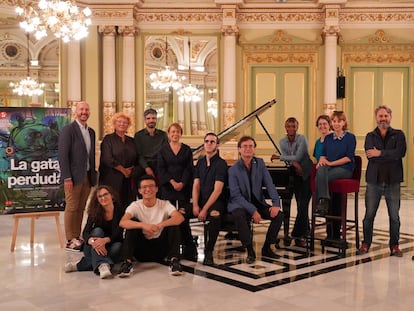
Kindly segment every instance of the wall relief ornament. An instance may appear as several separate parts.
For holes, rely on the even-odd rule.
[[[245,52],[243,56],[245,64],[265,64],[269,63],[276,64],[280,63],[287,64],[308,64],[317,62],[317,53],[265,53]]]
[[[246,10],[241,9],[236,15],[237,23],[282,23],[286,22],[305,23],[324,23],[325,17],[325,13],[321,10],[301,10],[299,9],[290,11],[288,10],[280,11],[282,10],[257,9],[253,12]]]
[[[379,22],[383,23],[402,22],[414,22],[414,12],[413,8],[402,9],[388,8],[370,8],[368,9],[342,9],[340,12],[339,19],[340,23],[372,23]]]

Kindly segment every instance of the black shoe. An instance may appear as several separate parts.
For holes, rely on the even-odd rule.
[[[214,265],[213,255],[212,251],[207,251],[206,250],[205,255],[203,262],[203,265]]]
[[[174,257],[173,257],[170,262],[170,265],[169,270],[170,274],[174,276],[178,276],[182,275],[182,267],[178,258]]]
[[[248,255],[246,259],[246,263],[249,264],[253,264],[255,262],[256,258],[255,254],[251,255]]]
[[[295,241],[295,246],[302,247],[307,247],[307,242],[305,238],[296,238]]]
[[[270,247],[263,247],[261,253],[262,257],[274,258],[274,259],[279,257],[272,251]]]
[[[250,244],[250,246],[246,246],[248,254],[248,255],[246,259],[246,263],[249,264],[253,264],[255,262],[256,258],[256,256],[253,248]]]
[[[133,272],[133,263],[126,261],[124,261],[121,266],[119,274],[120,279],[121,278],[125,278],[130,276]]]
[[[287,247],[291,245],[292,238],[289,236],[285,236],[283,240],[284,242],[284,246],[288,246]]]
[[[316,204],[315,209],[315,213],[321,216],[324,216],[328,214],[329,208],[329,199],[325,198],[320,198]]]

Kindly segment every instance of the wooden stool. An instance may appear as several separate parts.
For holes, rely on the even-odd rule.
[[[14,222],[10,252],[14,252],[17,233],[20,218],[31,218],[30,244],[33,245],[34,241],[34,229],[35,219],[42,217],[55,217],[56,225],[60,247],[63,248],[64,244],[63,239],[59,217],[60,215],[58,211],[51,212],[43,212],[23,213],[13,214]]]

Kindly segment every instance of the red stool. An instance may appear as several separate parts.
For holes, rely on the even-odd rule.
[[[328,220],[341,220],[341,242],[337,245],[343,257],[344,256],[347,248],[346,235],[347,230],[355,228],[355,238],[356,248],[359,248],[359,236],[358,213],[358,198],[360,183],[362,164],[362,160],[360,156],[355,156],[355,166],[352,178],[346,179],[338,179],[329,183],[329,191],[332,193],[338,193],[341,197],[340,216],[332,215],[326,215],[322,216],[315,213],[316,198],[315,195],[315,184],[316,166],[314,165],[311,175],[312,205],[311,230],[311,242],[310,244],[311,250],[314,250],[314,246],[316,222],[316,217],[323,217]],[[347,193],[354,193],[355,197],[354,202],[354,219],[347,219]],[[322,245],[322,251],[324,251],[325,244],[323,240]],[[351,226],[347,224],[351,222]]]

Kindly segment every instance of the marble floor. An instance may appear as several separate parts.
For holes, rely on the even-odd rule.
[[[183,261],[185,272],[183,276],[177,277],[168,275],[168,267],[154,263],[137,264],[133,276],[126,279],[115,278],[102,280],[91,272],[64,273],[62,268],[66,261],[78,260],[80,254],[67,252],[59,247],[54,220],[51,216],[36,220],[34,245],[30,247],[29,238],[30,222],[26,219],[21,219],[15,252],[10,252],[12,225],[12,215],[0,215],[0,262],[3,267],[0,271],[1,288],[0,295],[0,310],[10,311],[19,310],[100,310],[181,310],[326,310],[412,310],[414,286],[414,261],[410,260],[414,253],[414,202],[411,196],[402,199],[401,213],[401,248],[405,254],[402,258],[390,257],[388,247],[388,217],[383,200],[376,219],[374,242],[369,253],[362,256],[355,256],[354,231],[349,232],[349,247],[344,258],[339,256],[335,249],[327,248],[323,254],[319,242],[312,253],[307,253],[305,249],[292,246],[277,249],[278,259],[259,258],[254,265],[244,263],[245,254],[237,251],[238,241],[224,239],[224,232],[219,238],[215,252],[215,267],[206,267],[201,264],[203,257],[203,228],[197,223],[193,223],[193,234],[199,236],[199,263]],[[256,225],[254,229],[257,255],[266,229],[266,225]],[[360,198],[360,221],[364,214],[364,201]],[[321,226],[316,235],[323,237],[325,231]]]

